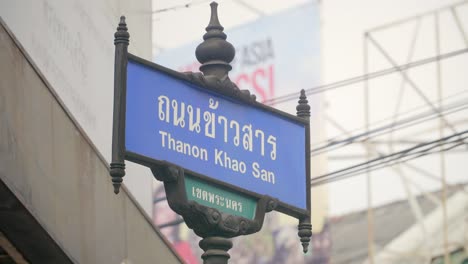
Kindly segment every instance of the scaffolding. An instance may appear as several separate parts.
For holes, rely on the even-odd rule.
[[[457,140],[458,146],[466,145],[466,125],[468,115],[464,112],[465,116],[459,116],[456,120],[447,116],[451,113],[442,110],[446,104],[444,97],[444,84],[442,70],[443,65],[440,59],[442,39],[440,21],[442,16],[451,16],[461,39],[461,50],[468,48],[468,37],[459,15],[460,10],[466,8],[468,2],[464,1],[459,3],[380,26],[367,31],[363,34],[363,55],[364,75],[369,74],[369,65],[372,59],[370,48],[374,48],[380,56],[384,58],[390,66],[396,69],[401,78],[398,94],[392,118],[392,124],[396,124],[399,120],[403,96],[407,87],[411,88],[437,118],[438,126],[418,132],[425,133],[437,134],[439,139],[443,139],[448,132],[460,137]],[[406,169],[410,168],[412,172],[431,179],[437,178],[440,182],[442,197],[432,197],[436,203],[440,204],[444,263],[450,263],[450,252],[455,249],[466,247],[465,244],[456,245],[449,240],[447,212],[447,173],[446,169],[447,157],[444,145],[439,145],[439,171],[433,174],[416,165],[402,162],[390,164],[390,169],[400,177],[411,209],[417,224],[423,237],[421,248],[418,252],[411,252],[415,255],[419,256],[423,263],[431,263],[433,249],[428,242],[434,239],[428,231],[421,208],[410,185],[418,185],[408,174]],[[435,66],[432,73],[435,77],[436,96],[429,96],[426,91],[411,75],[408,69],[401,68],[397,60],[377,37],[387,32],[411,25],[413,27],[406,57],[407,63],[412,62],[416,49],[416,43],[422,27],[422,22],[427,24],[430,19],[433,23],[432,32],[434,38],[432,42],[426,44],[434,47],[433,56],[437,58],[434,62]],[[371,170],[366,170],[368,208],[367,212],[368,230],[368,263],[376,263],[375,237],[374,239],[375,227],[373,222],[372,183]],[[364,110],[365,132],[370,133],[370,115],[372,111],[370,93],[370,80],[364,79]],[[384,143],[392,154],[396,151],[396,147],[404,138],[396,138],[395,134],[396,130],[389,130],[388,141]],[[377,150],[375,142],[364,141],[368,161],[375,155],[385,155]],[[464,101],[461,106],[466,107],[468,102]],[[443,30],[449,30],[445,26]]]

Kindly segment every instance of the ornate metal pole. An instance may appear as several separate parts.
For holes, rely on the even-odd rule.
[[[201,63],[200,70],[208,82],[221,83],[225,81],[229,81],[228,73],[233,67],[229,64],[234,58],[235,54],[235,50],[232,44],[226,41],[227,36],[223,31],[224,29],[221,25],[218,18],[217,9],[218,4],[215,1],[210,4],[211,8],[211,15],[209,24],[206,28],[206,32],[203,37],[204,41],[196,47],[196,58]],[[199,246],[204,250],[202,257],[204,264],[221,264],[228,263],[229,255],[228,250],[232,248],[232,243],[229,239],[219,236],[206,236],[199,242]]]
[[[310,240],[312,235],[312,230],[311,220],[308,216],[307,218],[300,219],[298,227],[298,235],[302,244],[304,253],[307,253]],[[297,112],[297,116],[302,118],[310,122],[310,106],[306,97],[305,90],[302,89],[300,93],[298,104],[296,108]],[[310,161],[310,132],[307,128],[306,135],[306,152],[307,158],[306,160]],[[311,212],[311,201],[310,192],[308,192],[307,201],[307,209]],[[307,179],[305,184],[310,191],[310,187],[311,188],[309,179]],[[310,162],[306,166],[306,170],[309,176],[310,170]]]
[[[115,53],[114,84],[114,105],[113,128],[112,151],[112,161],[110,164],[110,174],[112,178],[112,182],[114,187],[114,193],[118,195],[122,180],[125,175],[125,165],[124,161],[125,155],[125,106],[126,108],[124,97],[126,92],[127,66],[127,50],[129,43],[129,35],[124,16],[121,16],[119,25],[114,36]]]
[[[185,191],[185,178],[186,174],[183,168],[162,162],[160,165],[156,164],[151,169],[156,179],[164,182],[168,202],[171,209],[183,217],[186,224],[202,239],[199,244],[200,248],[204,250],[202,257],[204,264],[227,264],[230,257],[228,251],[233,245],[230,238],[255,233],[262,229],[265,214],[275,209],[278,205],[278,200],[264,194],[257,202],[254,219],[250,219],[226,213],[214,208],[205,206],[193,201],[189,200]],[[219,22],[216,2],[211,2],[211,16],[209,24],[206,28],[206,32],[203,37],[204,41],[196,48],[196,56],[201,64],[200,70],[204,73],[184,73],[190,80],[203,86],[207,86],[227,94],[250,101],[255,101],[255,97],[247,91],[241,91],[229,78],[228,73],[232,68],[230,64],[235,55],[235,48],[226,40],[227,36]]]
[[[232,248],[233,245],[231,240],[222,237],[216,236],[212,237],[208,237],[204,238],[199,242],[199,246],[205,251],[202,255],[202,259],[204,260],[203,264],[221,264],[228,263],[228,259],[231,257],[227,251]]]
[[[232,247],[232,243],[229,238],[256,233],[262,228],[264,220],[265,213],[272,211],[278,206],[278,200],[265,195],[257,201],[257,206],[254,219],[248,219],[241,217],[224,213],[216,209],[201,205],[193,201],[188,201],[185,192],[185,173],[183,168],[167,164],[163,164],[152,168],[152,172],[156,179],[164,182],[165,189],[168,202],[171,209],[183,217],[185,222],[199,237],[203,238],[198,245],[205,251],[202,255],[205,264],[227,264],[230,257],[228,250]]]

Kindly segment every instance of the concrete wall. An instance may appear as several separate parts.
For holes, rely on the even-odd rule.
[[[43,227],[73,261],[79,263],[179,263],[179,260],[145,214],[125,188],[118,196],[114,194],[106,162],[87,137],[79,128],[69,112],[57,97],[54,91],[24,51],[20,49],[1,24],[0,31],[0,179],[8,186]]]
[[[151,59],[151,0],[95,0],[91,1],[75,0],[9,0],[0,2],[0,15],[49,82],[95,145],[105,158],[110,161],[111,149],[112,114],[113,106],[114,34],[121,15],[126,15],[130,36],[129,52],[146,59]],[[127,177],[124,182],[146,211],[151,214],[151,188],[152,178],[148,169],[128,163]]]

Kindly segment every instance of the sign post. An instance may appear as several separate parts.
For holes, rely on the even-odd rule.
[[[115,37],[116,54],[115,63],[113,146],[110,170],[115,193],[118,193],[125,171],[124,159],[149,167],[156,179],[164,183],[168,202],[171,209],[183,217],[188,227],[201,237],[200,246],[205,252],[202,256],[204,263],[227,263],[230,256],[227,252],[233,245],[229,238],[258,232],[262,227],[265,213],[275,210],[299,219],[298,234],[306,253],[311,235],[310,212],[310,148],[309,127],[310,107],[303,90],[300,95],[296,117],[260,103],[246,90],[240,90],[229,78],[228,73],[232,68],[229,63],[234,59],[235,52],[218,20],[217,3],[213,2],[211,6],[211,18],[202,43],[196,48],[196,56],[201,64],[200,69],[202,73],[179,73],[127,53],[129,38],[124,16],[120,21]]]

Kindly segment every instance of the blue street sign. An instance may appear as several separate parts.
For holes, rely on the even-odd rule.
[[[216,180],[259,194],[272,196],[288,205],[307,210],[306,186],[306,124],[276,111],[271,111],[265,107],[259,107],[230,98],[176,77],[172,75],[129,58],[127,70],[126,117],[125,144],[126,150],[152,159],[169,162]]]

